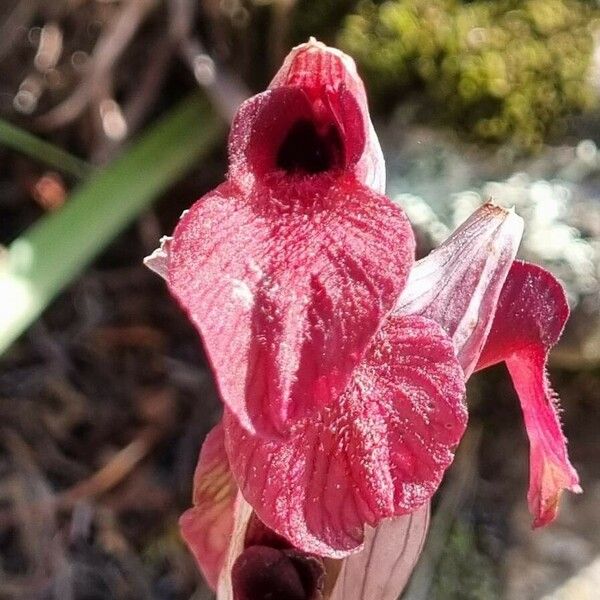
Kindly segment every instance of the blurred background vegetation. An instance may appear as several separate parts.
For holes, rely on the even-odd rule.
[[[346,18],[338,40],[363,66],[375,98],[392,102],[402,93],[421,93],[423,119],[438,119],[481,140],[496,142],[510,141],[526,150],[538,150],[542,142],[563,132],[561,118],[594,108],[597,98],[589,77],[594,47],[593,33],[600,23],[600,10],[594,3],[576,0],[490,0],[467,2],[456,0],[400,0],[385,3],[360,2],[355,13]]]
[[[502,368],[474,381],[469,396],[474,435],[465,442],[437,500],[427,549],[405,597],[411,600],[517,600],[597,598],[592,582],[600,570],[600,439],[600,152],[600,4],[593,0],[8,0],[0,3],[0,486],[0,598],[74,600],[211,598],[177,533],[177,516],[189,505],[192,474],[202,438],[219,417],[219,403],[196,336],[161,284],[141,263],[191,202],[221,181],[226,170],[225,142],[228,123],[242,99],[264,88],[291,46],[313,36],[343,49],[355,58],[364,77],[387,162],[389,196],[406,210],[416,230],[420,254],[432,248],[486,198],[515,207],[527,222],[520,256],[549,267],[566,285],[574,316],[554,357],[552,379],[565,404],[565,426],[586,494],[567,498],[557,525],[532,535],[525,505],[527,449],[515,396]]]

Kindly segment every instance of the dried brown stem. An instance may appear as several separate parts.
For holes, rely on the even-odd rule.
[[[275,0],[273,3],[272,16],[272,20],[269,31],[269,53],[271,62],[270,66],[274,72],[283,61],[287,50],[287,43],[292,14],[298,0]]]
[[[250,96],[250,92],[239,78],[222,66],[215,63],[197,37],[191,35],[190,25],[193,21],[194,11],[194,4],[189,0],[171,0],[170,6],[171,32],[178,39],[180,54],[194,75],[198,83],[205,91],[215,109],[227,122],[231,122],[240,104]]]
[[[36,123],[41,129],[50,130],[64,126],[78,118],[85,109],[109,75],[111,70],[129,44],[146,17],[157,4],[157,0],[128,0],[110,24],[97,43],[90,61],[89,69],[75,90],[67,99],[44,115],[38,118]]]
[[[170,37],[166,36],[159,40],[153,52],[152,60],[148,62],[145,69],[141,75],[139,81],[133,88],[131,93],[123,104],[123,113],[127,126],[127,134],[128,138],[139,129],[151,108],[165,79],[169,65],[176,49],[175,45]],[[107,164],[121,145],[121,141],[104,138],[97,146],[94,151],[91,159],[94,164]]]
[[[5,19],[3,24],[0,28],[0,62],[13,50],[18,39],[22,34],[23,28],[27,29],[36,12],[39,0],[20,0],[15,6],[8,16]]]
[[[107,492],[123,481],[150,452],[163,435],[155,426],[146,426],[134,440],[115,454],[109,462],[90,477],[80,482],[65,492],[61,496],[62,503],[67,506],[84,499],[94,498]]]
[[[241,103],[250,96],[250,92],[239,78],[228,72],[221,66],[216,65],[197,38],[189,38],[183,42],[180,48],[180,54],[193,72],[198,83],[202,86],[214,107],[227,122],[231,122]]]

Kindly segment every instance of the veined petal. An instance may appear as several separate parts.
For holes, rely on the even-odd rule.
[[[208,584],[217,591],[217,600],[232,600],[253,599],[260,590],[274,594],[279,591],[288,592],[287,597],[296,591],[300,600],[319,599],[318,592],[323,586],[324,567],[321,562],[290,547],[288,543],[260,523],[247,503],[241,495],[231,473],[224,446],[223,427],[220,422],[207,436],[201,451],[194,479],[193,507],[184,513],[180,520],[181,532]],[[258,567],[262,568],[260,573],[251,572]],[[305,589],[312,594],[300,595]]]
[[[212,588],[216,588],[230,543],[234,525],[234,512],[238,488],[229,468],[229,464],[224,445],[223,427],[219,423],[207,436],[202,448],[194,477],[193,507],[185,512],[180,519],[180,526],[182,535],[195,558],[206,580]]]
[[[229,139],[230,177],[242,185],[251,185],[266,174],[281,167],[277,160],[282,146],[298,125],[312,126],[311,133],[326,141],[320,151],[321,159],[328,148],[333,155],[328,158],[332,166],[353,174],[362,184],[382,194],[385,188],[385,165],[381,148],[370,119],[365,90],[352,58],[315,40],[293,48],[266,92],[257,95],[243,103],[234,121]],[[308,140],[305,135],[302,139],[305,144]],[[298,146],[298,141],[294,140],[294,146]]]
[[[352,175],[341,174],[303,179],[290,184],[284,177],[264,187],[253,187],[250,194],[242,192],[234,183],[226,183],[197,202],[180,220],[170,244],[168,275],[170,288],[202,336],[224,402],[248,431],[272,435],[285,432],[291,423],[333,402],[341,393],[385,314],[390,310],[403,287],[413,260],[414,244],[411,228],[403,212],[382,196],[357,183]]]
[[[415,264],[410,274],[408,282],[395,308],[397,314],[418,314],[436,320],[453,340],[458,358],[467,378],[471,374],[479,358],[492,323],[501,289],[516,254],[523,230],[523,220],[513,212],[489,203],[480,208],[440,246]]]
[[[463,373],[455,357],[452,342],[434,321],[418,316],[389,317],[377,333],[341,397],[312,418],[296,423],[288,439],[268,441],[245,431],[230,412],[225,414],[226,444],[232,469],[242,492],[265,524],[288,539],[299,549],[323,556],[342,557],[361,548],[365,523],[374,526],[383,519],[412,512],[427,502],[439,485],[444,471],[452,461],[454,448],[462,436],[467,420],[466,409],[463,403],[464,387]]]
[[[291,50],[269,87],[293,86],[312,90],[327,89],[326,102],[337,117],[337,121],[348,139],[362,139],[363,146],[358,154],[354,169],[354,173],[359,180],[372,189],[381,193],[385,192],[385,162],[379,142],[370,119],[365,89],[352,58],[338,49],[329,47],[311,38],[308,43],[302,44]],[[345,117],[344,113],[350,105],[348,96],[352,98],[358,107],[359,113],[353,113],[351,118]]]
[[[300,44],[292,49],[285,58],[284,62],[270,83],[269,88],[275,88],[289,86],[304,88],[311,90],[317,90],[324,87],[332,89],[343,86],[353,93],[366,108],[367,99],[364,85],[358,74],[354,60],[348,55],[336,48],[329,47],[312,37],[308,42]]]
[[[478,210],[437,249],[416,263],[394,312],[398,314],[419,314],[436,320],[452,338],[458,359],[467,377],[473,370],[491,326],[500,291],[516,252],[522,233],[522,220],[513,212],[487,203]],[[365,535],[365,549],[345,559],[332,600],[366,600],[372,598],[380,600],[395,600],[404,588],[418,559],[427,530],[430,504],[426,504],[412,514],[384,521]]]
[[[233,567],[238,559],[245,550],[246,533],[253,517],[253,511],[251,506],[246,502],[238,489],[235,501],[234,510],[233,528],[231,532],[230,539],[224,558],[216,590],[216,596],[217,600],[237,600],[234,590],[234,584],[232,578]]]
[[[562,432],[558,412],[558,398],[551,388],[547,377],[546,368],[548,353],[559,339],[569,314],[569,310],[564,291],[560,284],[550,273],[535,265],[516,261],[511,268],[501,293],[495,318],[483,352],[477,365],[478,370],[502,361],[506,363],[520,400],[530,444],[530,480],[528,496],[529,509],[534,517],[534,527],[548,524],[556,517],[560,495],[564,489],[580,493],[579,478],[568,457],[565,438]]]
[[[408,515],[385,520],[374,529],[368,527],[365,533],[364,548],[359,552],[344,559],[331,596],[330,600],[396,600],[404,588],[421,553],[429,525],[430,503],[426,503]]]

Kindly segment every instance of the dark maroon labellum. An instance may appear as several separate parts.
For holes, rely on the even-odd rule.
[[[321,600],[324,581],[324,566],[321,560],[293,550],[281,550],[265,546],[252,546],[244,551],[235,562],[232,571],[233,594],[235,600]]]

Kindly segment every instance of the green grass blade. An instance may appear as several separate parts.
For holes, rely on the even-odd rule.
[[[56,146],[0,118],[0,145],[13,149],[29,156],[37,161],[48,165],[55,169],[72,175],[79,179],[83,179],[90,175],[92,171],[91,165]]]
[[[126,153],[103,171],[93,176],[75,192],[62,209],[45,217],[11,244],[0,268],[0,352],[4,351],[40,314],[48,304],[115,236],[168,187],[199,161],[200,157],[212,148],[222,137],[224,126],[205,100],[195,95],[175,108],[146,134]]]

